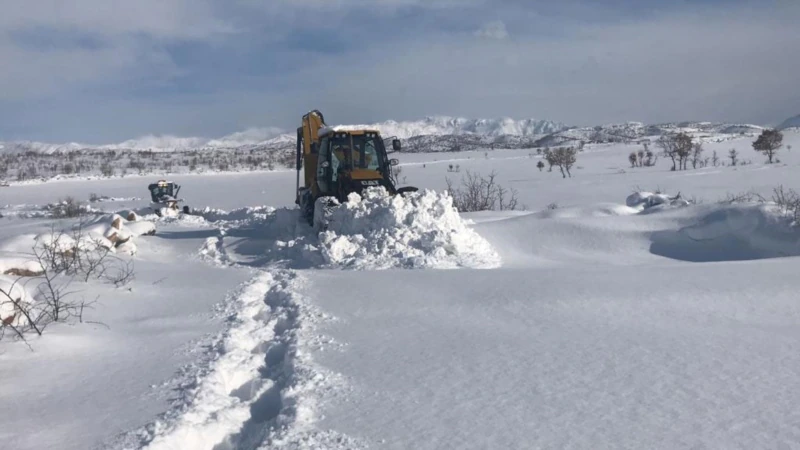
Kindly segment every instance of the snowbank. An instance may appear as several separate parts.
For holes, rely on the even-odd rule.
[[[16,326],[26,324],[27,320],[23,314],[21,314],[15,303],[16,302],[21,305],[27,305],[31,303],[31,297],[17,278],[0,274],[0,323],[4,324],[11,324]]]
[[[349,196],[348,201],[332,210],[328,229],[319,235],[320,250],[327,263],[335,266],[359,269],[382,269],[395,267],[414,268],[492,268],[500,266],[500,258],[488,242],[467,226],[453,205],[452,199],[448,194],[431,191],[419,192],[402,196],[389,196],[382,187],[366,190],[363,197],[354,193]]]
[[[0,252],[0,274],[16,276],[36,276],[41,274],[44,270],[39,262],[31,258],[4,255]]]

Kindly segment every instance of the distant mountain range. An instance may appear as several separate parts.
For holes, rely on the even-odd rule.
[[[340,129],[367,128],[377,129],[387,138],[395,136],[404,141],[404,151],[412,152],[433,151],[459,151],[490,147],[507,148],[525,148],[572,145],[582,141],[586,143],[607,142],[627,142],[654,137],[669,132],[685,131],[708,139],[729,139],[736,136],[760,133],[763,128],[757,125],[698,122],[671,123],[646,125],[640,122],[632,122],[585,127],[571,127],[559,122],[533,119],[514,120],[509,118],[487,119],[472,119],[437,116],[415,121],[388,121],[372,124],[339,126]],[[17,142],[0,142],[0,152],[22,153],[26,152],[47,153],[64,153],[72,151],[142,151],[175,152],[187,151],[260,149],[267,150],[290,150],[294,145],[296,133],[274,128],[253,128],[216,139],[167,136],[147,136],[115,144],[103,145],[86,145],[78,143],[55,144],[25,141]],[[784,122],[779,128],[800,127],[800,115]]]

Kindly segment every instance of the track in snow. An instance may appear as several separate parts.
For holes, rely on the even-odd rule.
[[[308,350],[328,345],[329,341],[314,332],[316,324],[328,318],[311,307],[297,291],[304,281],[293,271],[276,270],[259,274],[244,287],[227,307],[235,313],[229,319],[229,326],[209,348],[214,352],[207,367],[197,370],[193,384],[186,388],[182,402],[156,422],[126,438],[127,442],[120,448],[167,449],[207,449],[212,450],[257,449],[264,445],[274,448],[299,442],[316,442],[327,448],[335,448],[337,443],[348,442],[343,437],[313,429],[317,398],[323,391],[332,389],[336,382],[335,377],[316,366],[310,358]]]

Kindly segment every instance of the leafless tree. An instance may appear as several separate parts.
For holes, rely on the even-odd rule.
[[[631,168],[637,167],[638,164],[636,163],[638,162],[637,153],[635,152],[631,152],[629,155],[628,159],[631,165]]]
[[[670,158],[672,162],[672,166],[671,170],[674,171],[676,170],[677,158],[676,141],[672,136],[668,135],[663,135],[656,141],[656,145],[662,149],[662,154]]]
[[[677,134],[662,135],[655,143],[663,150],[663,155],[670,157],[673,164],[671,170],[674,171],[677,169],[682,170],[686,170],[686,163],[692,151],[693,145],[692,138],[687,134],[682,132]]]
[[[547,161],[548,165],[548,172],[552,172],[552,168],[556,165],[556,158],[553,151],[552,151],[548,148],[546,148],[544,154],[545,160]]]
[[[559,166],[563,178],[571,177],[570,169],[576,163],[576,149],[573,147],[562,147],[557,149],[553,152],[554,164]]]
[[[703,147],[702,142],[695,142],[692,148],[691,162],[694,170],[697,168],[698,164],[702,162],[702,154],[704,150]]]
[[[736,166],[737,165],[737,161],[738,153],[736,150],[737,149],[731,149],[728,156],[731,160],[731,164],[732,166]]]

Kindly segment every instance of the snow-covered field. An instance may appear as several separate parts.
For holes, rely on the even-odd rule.
[[[799,189],[797,150],[781,150],[781,163],[766,166],[745,139],[705,144],[708,157],[715,149],[722,161],[732,147],[753,164],[672,172],[662,159],[656,167],[630,168],[626,158],[637,146],[615,144],[586,146],[569,178],[535,168],[540,157],[526,150],[401,155],[401,183],[433,190],[411,199],[356,198],[336,212],[330,231],[315,236],[293,213],[294,172],[175,176],[187,204],[201,211],[199,216],[161,219],[145,214],[148,178],[86,181],[70,180],[0,188],[0,262],[17,264],[31,238],[51,230],[44,206],[68,195],[86,201],[92,192],[115,200],[92,203],[94,221],[104,224],[110,213],[134,209],[157,227],[156,235],[135,237],[136,254],[118,256],[135,263],[135,279],[121,287],[95,280],[70,285],[94,304],[80,321],[50,325],[41,337],[28,336],[29,347],[6,334],[0,342],[0,448],[58,449],[457,448],[800,448],[800,395],[795,382],[800,369],[799,232],[770,203],[718,203],[729,194],[752,191],[770,199],[774,186]],[[447,177],[457,183],[467,170],[486,175],[494,169],[502,186],[515,189],[527,210],[455,214],[442,193]],[[645,207],[628,197],[636,191],[658,191],[687,200]],[[787,129],[783,143],[798,146],[800,135]]]

